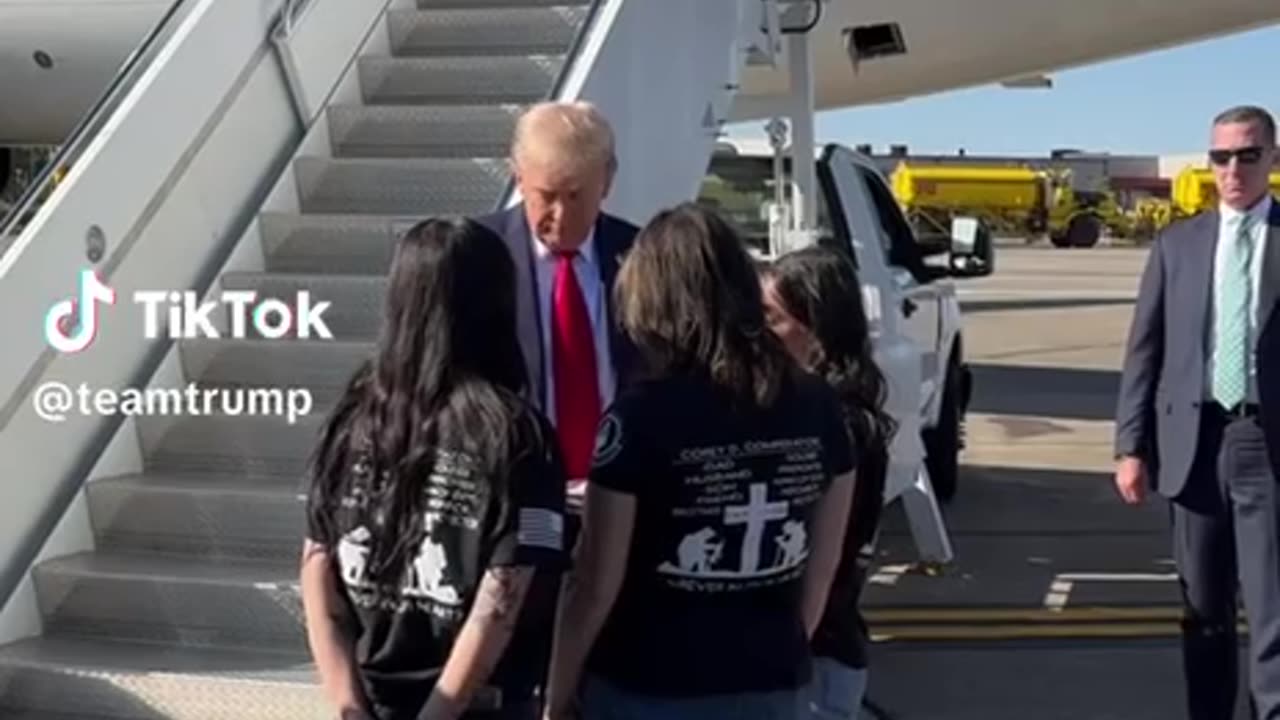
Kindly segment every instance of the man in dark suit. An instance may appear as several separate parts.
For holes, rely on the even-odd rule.
[[[1233,716],[1237,681],[1236,597],[1239,587],[1250,628],[1250,683],[1259,718],[1280,718],[1280,494],[1267,452],[1280,444],[1276,431],[1275,354],[1256,353],[1263,329],[1276,323],[1280,281],[1280,205],[1270,195],[1267,176],[1276,159],[1276,125],[1271,115],[1259,107],[1229,109],[1214,119],[1209,156],[1218,189],[1219,208],[1168,227],[1155,242],[1143,275],[1127,347],[1116,421],[1116,488],[1127,503],[1141,503],[1149,481],[1172,503],[1173,547],[1184,599],[1183,656],[1189,716],[1195,720],[1227,720]]]
[[[517,120],[509,162],[521,204],[477,219],[505,239],[516,268],[517,329],[531,387],[531,398],[555,426],[566,469],[568,514],[562,536],[566,551],[572,552],[580,525],[578,516],[593,455],[598,422],[635,363],[636,351],[614,323],[612,290],[620,265],[639,228],[601,210],[617,167],[612,129],[602,115],[592,104],[548,102],[533,106]],[[545,674],[550,654],[560,577],[540,573],[526,595],[518,635],[529,633],[543,648],[537,661]]]
[[[518,119],[512,145],[511,169],[523,203],[479,220],[504,237],[517,267],[518,330],[535,400],[556,427],[568,474],[570,508],[578,507],[591,462],[598,422],[634,361],[635,350],[613,323],[612,290],[617,271],[638,230],[635,225],[601,211],[617,166],[612,129],[599,111],[588,103],[545,103],[534,106]]]

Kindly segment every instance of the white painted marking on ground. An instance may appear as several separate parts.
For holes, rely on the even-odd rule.
[[[1059,612],[1066,608],[1071,593],[1076,583],[1085,582],[1170,582],[1178,580],[1177,573],[1124,573],[1079,572],[1075,573],[1060,573],[1054,576],[1043,602],[1045,608],[1054,612]]]
[[[1066,607],[1073,585],[1073,581],[1056,579],[1050,584],[1050,589],[1044,599],[1044,606],[1049,610],[1055,612],[1060,612]]]
[[[1055,579],[1062,579],[1077,582],[1161,582],[1176,581],[1178,577],[1176,573],[1063,573],[1056,576]]]
[[[899,564],[895,565],[885,565],[878,569],[878,571],[869,578],[869,582],[872,583],[887,586],[892,586],[896,585],[901,576],[906,573],[910,566],[907,564]]]

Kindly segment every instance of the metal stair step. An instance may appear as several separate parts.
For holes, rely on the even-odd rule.
[[[16,710],[0,705],[0,716],[7,720],[116,720],[115,718],[104,715],[84,715],[82,711],[75,714],[68,712],[51,712],[44,710]],[[127,715],[124,720],[148,720],[147,715]]]
[[[454,213],[472,215],[490,211],[507,186],[510,175],[506,160],[495,158],[336,159],[316,157],[301,157],[294,161],[303,213],[346,213],[407,214],[425,216]]]
[[[110,553],[152,553],[183,557],[200,563],[249,561],[268,562],[281,566],[297,561],[305,526],[302,483],[279,477],[153,474],[145,474],[103,478],[88,485],[86,491],[98,548]]]
[[[332,303],[323,314],[324,321],[336,340],[368,340],[376,337],[381,327],[387,283],[386,275],[351,275],[272,273],[226,273],[221,280],[223,288],[233,290],[251,290],[257,293],[259,299],[278,298],[288,301],[303,290],[310,291],[313,305],[325,301]]]
[[[127,643],[64,637],[44,637],[25,640],[0,648],[0,717],[28,717],[44,720],[312,720],[332,716],[315,677],[314,669],[305,655]]]
[[[446,9],[441,8],[396,10],[387,12],[388,30],[393,54],[397,56],[451,56],[474,55],[481,56],[551,54],[567,52],[577,31],[586,19],[588,8],[581,6],[560,6],[488,8],[479,7]]]
[[[311,413],[290,424],[287,418],[267,415],[230,415],[219,413],[171,418],[156,416],[138,417],[137,422],[142,443],[147,473],[251,475],[256,476],[281,476],[300,483],[306,471],[308,461],[319,440],[319,432],[330,408],[317,406]]]
[[[265,268],[268,272],[289,273],[331,273],[385,275],[389,270],[396,242],[409,229],[422,219],[416,216],[391,216],[324,214],[304,214],[267,212],[260,215],[260,225],[266,261]]]
[[[375,347],[369,341],[312,340],[200,339],[183,341],[178,347],[187,378],[207,387],[284,388],[304,388],[310,390],[316,405],[331,405],[347,385],[353,373],[364,360],[372,356]]]
[[[258,649],[302,653],[306,649],[297,563],[193,563],[189,559],[155,555],[116,554],[100,551],[54,559],[38,565],[33,574],[47,634],[190,646]]]
[[[369,56],[359,60],[359,74],[364,101],[369,104],[423,104],[532,103],[547,97],[564,62],[563,55],[531,55],[507,57],[403,57]]]
[[[562,6],[589,6],[593,0],[417,0],[417,7],[424,10],[443,9],[498,8],[516,8]]]
[[[502,158],[507,155],[516,120],[524,105],[443,106],[439,107],[339,105],[328,108],[329,125],[333,152],[340,157],[486,157]]]

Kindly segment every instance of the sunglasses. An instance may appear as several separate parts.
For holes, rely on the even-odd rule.
[[[1256,146],[1234,149],[1213,149],[1208,152],[1208,157],[1213,164],[1221,166],[1228,165],[1234,156],[1241,164],[1251,165],[1259,162],[1263,156],[1264,148]]]

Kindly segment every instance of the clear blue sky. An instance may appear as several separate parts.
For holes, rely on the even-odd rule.
[[[1123,154],[1175,154],[1201,151],[1207,142],[1207,124],[1216,112],[1234,104],[1259,104],[1280,115],[1280,27],[1272,27],[1051,74],[1055,85],[1050,90],[1013,90],[990,86],[950,92],[891,104],[820,113],[817,122],[818,140],[849,144],[870,143],[881,153],[891,143],[908,144],[912,153],[953,153],[962,146],[971,154],[1045,154],[1052,148],[1066,147]],[[762,136],[759,122],[730,127],[731,136]]]

